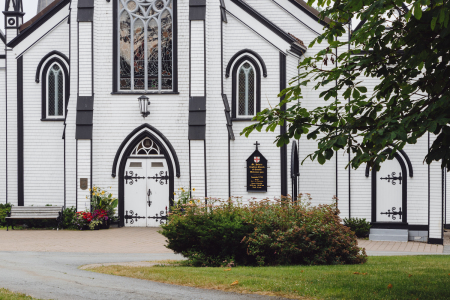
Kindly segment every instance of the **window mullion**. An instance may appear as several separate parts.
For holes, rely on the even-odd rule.
[[[58,99],[59,101],[58,93],[59,85],[58,87],[59,81],[59,73],[55,72],[52,70],[55,79],[54,96],[55,114],[54,117],[58,116]]]
[[[143,21],[144,25],[144,39],[145,37],[144,44],[144,90],[147,91],[148,91],[148,57],[147,59],[148,51],[148,25],[150,20],[147,20],[147,22]]]
[[[162,45],[161,36],[162,36],[161,31],[162,31],[161,24],[161,19],[162,13],[160,13],[158,17],[157,23],[158,25],[158,91],[161,91],[162,87],[162,59],[161,48],[162,50],[161,43]]]
[[[249,70],[244,68],[245,82],[245,103],[244,101],[245,109],[245,114],[247,117],[248,113],[249,97]]]
[[[130,15],[130,19],[131,23],[130,28],[130,50],[131,54],[130,63],[130,76],[130,90],[133,91],[134,91],[134,74],[135,70],[134,63],[134,54],[135,56],[134,49],[134,25],[135,21],[132,15]]]

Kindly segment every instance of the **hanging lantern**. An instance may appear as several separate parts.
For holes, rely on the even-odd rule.
[[[144,118],[148,116],[150,114],[149,109],[150,102],[148,97],[144,96],[140,96],[138,99],[140,107],[140,111],[142,115]]]

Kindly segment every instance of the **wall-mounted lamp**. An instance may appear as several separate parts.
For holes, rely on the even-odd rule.
[[[149,108],[150,103],[149,98],[143,95],[144,96],[140,96],[138,99],[140,107],[140,111],[142,115],[144,118],[150,115]]]

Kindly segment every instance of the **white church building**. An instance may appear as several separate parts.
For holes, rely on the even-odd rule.
[[[299,140],[278,149],[274,143],[276,136],[287,129],[282,126],[274,132],[254,132],[248,138],[239,135],[256,113],[267,107],[274,107],[280,100],[277,96],[298,72],[298,63],[304,56],[312,56],[326,46],[318,44],[311,48],[306,46],[323,31],[328,22],[317,19],[318,12],[301,0],[69,0],[39,1],[37,15],[23,24],[24,13],[21,0],[6,0],[4,32],[0,32],[0,203],[11,203],[16,206],[43,206],[47,204],[85,209],[90,207],[89,189],[95,186],[110,189],[119,200],[118,212],[122,226],[157,226],[162,222],[178,188],[195,188],[194,197],[258,199],[310,193],[314,204],[332,203],[333,195],[337,196],[342,218],[351,217],[365,218],[372,223],[371,239],[413,240],[442,245],[444,228],[447,224],[446,175],[437,162],[427,166],[423,161],[433,137],[427,136],[413,146],[408,145],[393,160],[383,163],[379,172],[362,167],[357,170],[346,169],[349,154],[337,152],[332,160],[323,165],[309,161],[299,166],[299,161],[318,147],[313,141]],[[304,89],[303,105],[311,109],[320,104],[319,91]],[[377,84],[375,79],[364,79],[368,88]]]

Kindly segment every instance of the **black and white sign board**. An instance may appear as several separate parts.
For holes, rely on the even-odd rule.
[[[267,159],[259,152],[258,147],[259,143],[256,141],[256,150],[252,154],[247,160],[247,192],[267,192]]]

